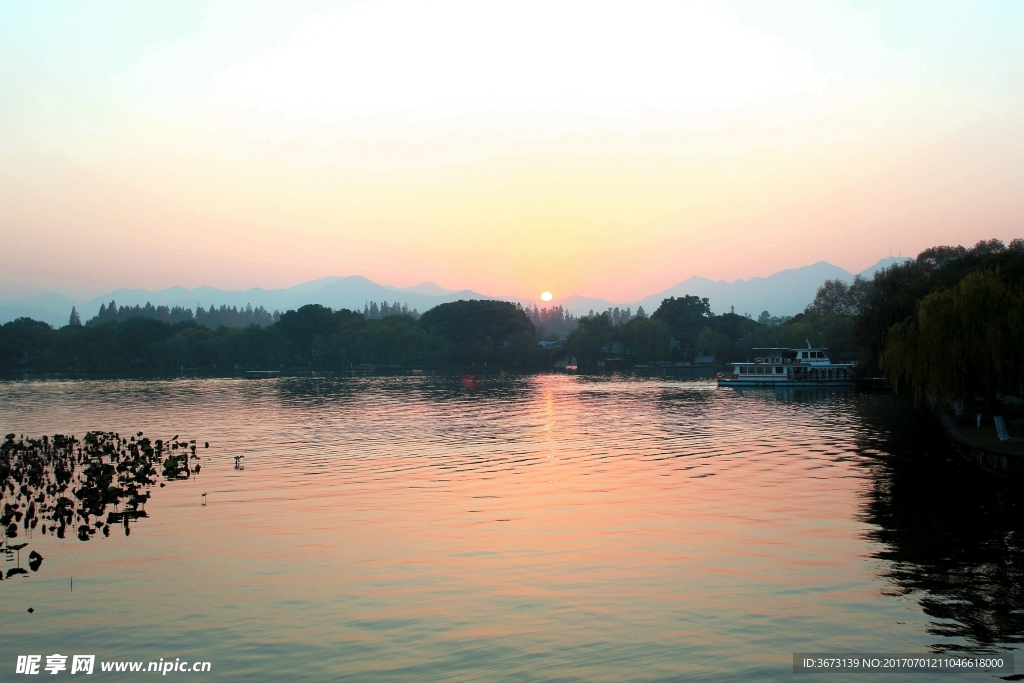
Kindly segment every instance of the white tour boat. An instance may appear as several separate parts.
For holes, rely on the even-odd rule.
[[[720,375],[718,381],[719,387],[766,386],[776,387],[795,386],[852,386],[854,382],[853,364],[832,363],[828,356],[828,348],[813,348],[808,341],[807,348],[801,349],[777,348],[756,348],[752,350],[755,355],[754,362],[733,363],[732,375]]]

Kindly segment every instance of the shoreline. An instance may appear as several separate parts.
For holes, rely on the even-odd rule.
[[[979,443],[970,439],[962,433],[957,425],[942,409],[936,411],[947,438],[955,450],[963,457],[989,471],[1018,480],[1024,480],[1024,450],[1020,452]]]
[[[251,381],[265,381],[271,379],[304,378],[333,378],[407,376],[412,377],[435,376],[457,377],[468,374],[482,378],[489,377],[518,376],[545,374],[568,374],[592,376],[628,375],[639,377],[684,377],[690,379],[714,379],[717,369],[697,366],[683,367],[673,367],[623,368],[581,371],[552,368],[513,368],[469,366],[455,366],[443,368],[412,368],[395,366],[365,365],[338,369],[285,368],[280,370],[258,371],[277,374],[257,375],[247,375],[247,370],[214,371],[190,370],[170,372],[151,371],[30,372],[0,373],[0,382],[20,381],[75,380],[147,380],[162,381],[182,379],[245,379]]]

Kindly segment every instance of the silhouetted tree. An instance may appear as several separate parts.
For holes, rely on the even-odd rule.
[[[459,363],[499,360],[505,362],[522,364],[532,358],[535,342],[535,327],[523,310],[508,302],[481,300],[461,300],[436,306],[422,315],[419,322],[423,329],[445,338],[449,343],[452,360]]]
[[[711,355],[720,358],[727,354],[729,346],[729,338],[707,326],[698,334],[694,344],[697,355]]]
[[[532,309],[527,307],[524,311],[538,330],[538,334],[551,334],[558,338],[563,338],[576,328],[577,318],[560,306],[538,309],[535,304]]]
[[[659,320],[636,317],[625,324],[625,334],[628,346],[636,353],[636,361],[643,363],[669,358],[671,334],[667,325]]]
[[[611,320],[606,312],[599,315],[591,315],[580,319],[575,330],[568,335],[566,342],[566,349],[577,358],[578,362],[585,366],[595,363],[601,356],[603,346],[607,346],[615,338]]]
[[[869,292],[856,320],[855,334],[868,368],[875,368],[886,345],[886,337],[892,327],[917,315],[919,302],[934,291],[955,288],[968,273],[986,270],[998,270],[1001,278],[1008,287],[1020,287],[1024,282],[1024,241],[1016,239],[1007,248],[998,240],[979,241],[973,248],[942,246],[923,250],[914,261],[894,265],[875,273]]]
[[[1019,288],[1009,288],[994,270],[968,273],[953,289],[943,289],[929,294],[919,302],[915,316],[893,327],[887,335],[880,365],[898,389],[908,385],[917,399],[960,400],[972,401],[979,397],[994,416],[1001,414],[996,396],[1001,393],[1019,394],[1024,388],[1024,295]]]
[[[712,315],[708,299],[690,295],[680,297],[671,297],[663,300],[661,304],[652,317],[665,323],[670,330],[672,336],[685,346],[692,346],[699,332],[706,326]]]
[[[849,316],[859,314],[867,304],[873,283],[858,275],[852,284],[848,284],[840,279],[828,280],[819,287],[812,303],[805,308],[805,313],[816,313],[820,315],[840,315]]]

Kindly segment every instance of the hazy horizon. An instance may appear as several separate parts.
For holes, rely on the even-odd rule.
[[[0,284],[0,303],[28,299],[38,295],[55,294],[81,303],[122,290],[140,290],[156,292],[179,288],[191,291],[206,288],[212,288],[236,292],[255,290],[274,291],[289,290],[313,283],[342,280],[353,278],[364,278],[387,289],[413,292],[419,287],[437,287],[439,293],[475,292],[492,298],[535,299],[539,305],[559,305],[559,301],[575,297],[599,298],[588,292],[557,292],[550,301],[545,302],[540,297],[541,292],[492,292],[480,291],[468,286],[445,287],[437,283],[437,277],[408,285],[399,285],[389,282],[376,281],[362,273],[330,274],[304,279],[278,287],[272,287],[258,282],[234,287],[218,287],[206,282],[189,286],[178,281],[156,289],[127,283],[105,288],[84,288],[59,282],[52,286],[38,285],[7,287]],[[768,277],[787,271],[805,268],[822,263],[837,266],[823,259],[816,261],[783,269],[779,271],[734,278],[710,278],[698,273],[677,277],[660,289],[646,292],[635,299],[625,300],[618,303],[632,303],[661,292],[692,279],[702,279],[730,284]],[[853,270],[845,269],[853,276],[889,259],[912,258],[905,255],[881,256],[862,269]]]
[[[0,25],[0,124],[0,231],[9,260],[0,278],[2,292],[214,286],[222,289],[277,288],[346,272],[403,288],[431,280],[443,287],[517,296],[578,293],[615,301],[633,301],[695,275],[715,280],[758,277],[824,260],[856,273],[890,252],[913,255],[934,244],[970,244],[994,237],[1007,241],[1024,233],[1024,120],[1019,115],[1024,94],[1024,5],[1009,2],[978,5],[854,2],[836,5],[796,2],[630,3],[507,3],[306,2],[264,4],[185,2],[162,5],[7,4]]]
[[[853,273],[823,261],[757,278],[716,281],[694,275],[667,288],[630,301],[607,300],[579,293],[554,295],[548,300],[535,296],[520,296],[466,289],[448,290],[428,281],[406,288],[375,282],[362,276],[322,278],[279,289],[254,288],[227,290],[205,286],[190,288],[178,286],[157,290],[119,288],[88,297],[73,298],[51,292],[18,299],[0,299],[0,324],[26,316],[60,328],[67,323],[69,310],[74,306],[84,321],[97,315],[103,305],[115,301],[120,307],[149,305],[188,308],[229,306],[263,308],[269,312],[295,310],[307,304],[319,304],[334,309],[362,310],[370,302],[403,304],[422,313],[438,305],[464,299],[491,299],[511,301],[526,307],[550,308],[560,307],[572,316],[615,309],[654,312],[665,298],[692,295],[708,298],[713,313],[735,312],[755,316],[766,310],[775,315],[794,315],[804,310],[824,280],[840,279],[850,283],[857,274],[871,278],[874,271],[899,261],[900,257],[885,257],[860,273]]]

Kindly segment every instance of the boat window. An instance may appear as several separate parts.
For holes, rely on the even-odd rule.
[[[746,373],[747,371],[747,367],[740,367],[739,371],[741,372],[739,373]]]
[[[783,372],[783,368],[781,367],[777,367],[776,369],[776,373],[780,374]]]

